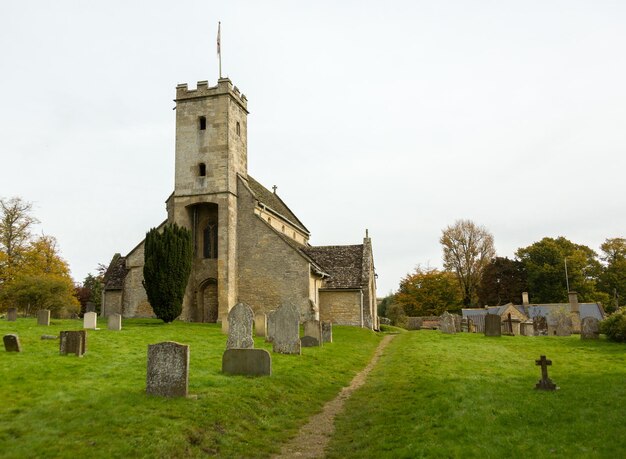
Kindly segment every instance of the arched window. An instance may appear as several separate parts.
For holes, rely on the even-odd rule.
[[[213,259],[217,259],[218,235],[218,228],[217,223],[209,223],[205,228],[203,232],[203,254],[204,258]]]
[[[236,133],[239,137],[240,135],[240,122],[237,122],[236,125]]]
[[[206,176],[206,167],[205,163],[200,163],[198,169],[199,176],[203,177]]]

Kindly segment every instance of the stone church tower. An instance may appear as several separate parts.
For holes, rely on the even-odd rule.
[[[220,78],[216,86],[209,87],[207,81],[198,82],[196,89],[189,89],[187,84],[177,85],[176,93],[175,189],[166,202],[167,218],[158,228],[173,222],[192,231],[194,250],[192,271],[185,293],[181,320],[204,322],[219,322],[237,302],[245,302],[256,312],[268,312],[287,302],[298,306],[302,320],[315,319],[330,320],[337,324],[378,328],[375,275],[371,240],[367,235],[360,245],[310,247],[308,229],[274,191],[270,191],[247,173],[247,98],[226,78]],[[102,314],[120,313],[125,317],[154,317],[143,286],[144,242],[142,241],[125,256],[115,255],[106,274]]]

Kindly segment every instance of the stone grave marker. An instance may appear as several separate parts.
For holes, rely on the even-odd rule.
[[[533,319],[533,331],[535,336],[547,336],[548,332],[548,328],[547,321],[546,317],[542,316],[535,316]]]
[[[309,320],[304,322],[304,337],[309,337],[314,338],[317,342],[317,346],[322,346],[322,326],[320,320]],[[308,343],[312,343],[313,341],[307,340]]]
[[[442,333],[449,334],[455,334],[456,332],[455,318],[450,314],[447,311],[442,314],[440,322],[440,329]]]
[[[41,335],[40,339],[43,340],[54,340],[59,339],[59,336],[54,335],[50,335],[44,334],[45,335]]]
[[[84,314],[84,323],[83,328],[86,329],[91,329],[96,330],[97,328],[97,314],[94,312],[88,312]]]
[[[322,324],[322,343],[331,343],[333,342],[332,331],[332,322],[330,321],[323,321]]]
[[[462,318],[461,323],[461,332],[465,332],[465,333],[469,332],[469,328],[468,319],[466,318]]]
[[[253,328],[254,314],[251,308],[247,305],[243,303],[238,303],[229,311],[228,318],[228,337],[226,347],[226,349],[249,349],[254,348],[253,334],[252,333]]]
[[[41,326],[49,326],[50,324],[50,310],[44,309],[38,311],[37,320],[37,324]]]
[[[122,327],[122,318],[121,314],[120,314],[115,313],[108,316],[108,329],[114,331],[121,331]]]
[[[499,337],[502,333],[500,316],[493,314],[485,314],[485,330],[484,332],[485,336],[490,336]]]
[[[190,355],[189,346],[175,342],[169,341],[151,345],[148,345],[148,353],[146,387],[146,393],[150,395],[154,395],[166,397],[186,397],[188,393],[188,380]]]
[[[599,339],[600,330],[599,329],[599,321],[594,317],[586,317],[582,319],[581,326],[581,339],[585,340],[586,339]]]
[[[257,313],[254,317],[254,331],[256,336],[261,337],[266,337],[267,333],[267,315],[263,313]]]
[[[266,337],[265,341],[268,342],[272,342],[274,334],[275,334],[275,328],[276,322],[274,317],[275,311],[275,310],[268,312],[267,318],[267,322]]]
[[[7,321],[16,321],[17,317],[17,308],[9,308],[7,312]]]
[[[535,361],[537,365],[541,366],[541,372],[542,376],[538,383],[536,384],[535,389],[542,390],[547,390],[551,391],[559,389],[552,381],[548,376],[547,366],[552,365],[552,361],[548,359],[547,360],[545,355],[541,355],[539,360]]]
[[[513,321],[510,313],[507,314],[507,319],[503,322],[504,328],[504,335],[513,336],[514,336],[513,325]]]
[[[556,319],[556,324],[555,331],[557,336],[571,336],[572,332],[572,318],[566,315],[561,315]]]
[[[458,333],[462,332],[461,331],[461,326],[462,316],[457,314],[452,314],[453,320],[454,318],[455,331]]]
[[[18,335],[14,334],[8,334],[3,336],[4,347],[7,352],[21,352],[21,346]]]
[[[233,375],[260,376],[271,376],[271,357],[268,351],[264,349],[228,349],[223,353],[222,364],[222,372],[226,374]]]
[[[96,307],[94,303],[92,302],[87,302],[85,306],[85,312],[96,312]]]
[[[61,355],[74,354],[81,357],[87,352],[87,335],[85,330],[78,331],[60,331],[60,343],[59,347]]]
[[[299,337],[299,323],[300,315],[296,306],[292,304],[284,304],[271,314],[274,325],[272,340],[273,346],[273,352],[285,354],[301,354],[301,345]]]
[[[300,338],[301,347],[317,347],[321,346],[321,344],[319,340],[311,336],[304,336]]]

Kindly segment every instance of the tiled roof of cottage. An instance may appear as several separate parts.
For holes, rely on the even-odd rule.
[[[271,192],[249,175],[247,177],[249,186],[258,201],[262,203],[267,207],[284,217],[304,231],[308,233],[308,229],[303,224],[280,198],[276,193]]]
[[[121,290],[123,287],[124,280],[128,271],[125,264],[126,257],[122,257],[119,253],[115,254],[108,267],[103,279],[106,290]]]
[[[361,288],[363,280],[363,245],[348,245],[344,246],[330,246],[308,247],[300,249],[324,269],[323,270],[331,276],[326,282],[326,288],[344,289],[347,288]]]

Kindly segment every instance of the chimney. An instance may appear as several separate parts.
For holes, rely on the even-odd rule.
[[[523,306],[527,306],[529,305],[529,301],[528,292],[522,292],[522,304]]]
[[[576,313],[579,314],[579,305],[577,296],[577,292],[573,291],[568,292],[570,307],[572,313]]]

